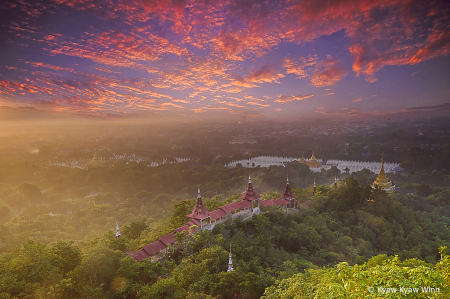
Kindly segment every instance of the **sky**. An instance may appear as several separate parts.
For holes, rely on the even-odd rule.
[[[450,103],[450,4],[445,1],[381,0],[281,0],[275,1],[253,0],[94,0],[2,0],[0,6],[0,106],[32,107],[65,115],[83,115],[95,117],[141,115],[152,117],[192,117],[197,118],[242,116],[293,120],[319,116],[348,118],[382,115],[414,110],[439,110]]]

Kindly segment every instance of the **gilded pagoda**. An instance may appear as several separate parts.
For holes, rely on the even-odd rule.
[[[373,182],[372,187],[375,188],[378,186],[382,188],[384,190],[389,193],[393,193],[395,189],[395,185],[392,185],[392,182],[388,181],[388,179],[384,169],[384,162],[383,158],[381,159],[382,163],[381,169],[379,174],[375,181]]]
[[[304,158],[302,153],[302,157],[299,163],[307,165],[312,168],[318,168],[322,167],[322,163],[319,162],[316,158],[313,149],[311,158],[307,162]]]

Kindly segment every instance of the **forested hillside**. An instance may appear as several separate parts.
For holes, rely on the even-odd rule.
[[[367,287],[422,287],[439,288],[440,292],[435,294],[421,293],[418,298],[447,298],[450,265],[444,249],[439,254],[439,247],[450,245],[445,199],[428,199],[427,212],[415,210],[400,203],[409,199],[388,195],[383,191],[360,185],[355,179],[350,177],[340,182],[337,188],[321,186],[307,208],[299,213],[295,211],[286,213],[272,208],[248,221],[230,221],[225,225],[217,225],[212,232],[207,231],[185,238],[177,238],[178,250],[171,250],[166,259],[153,263],[148,260],[137,263],[123,251],[131,244],[143,244],[151,240],[150,233],[155,231],[147,228],[145,222],[130,223],[119,240],[115,239],[113,231],[109,230],[101,237],[77,244],[67,241],[47,245],[30,241],[13,252],[1,257],[0,297],[7,298],[209,298],[217,297],[224,298],[287,298],[294,295],[303,298],[321,297],[326,292],[333,298],[370,295]],[[190,202],[183,202],[174,208],[176,212],[166,222],[167,227],[176,222],[180,213],[188,208]],[[226,273],[230,243],[235,271]]]

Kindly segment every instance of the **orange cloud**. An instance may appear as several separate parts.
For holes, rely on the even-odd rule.
[[[337,61],[328,55],[327,59],[318,63],[311,79],[312,85],[317,87],[333,85],[340,81],[343,77],[347,75],[347,72],[338,59]]]
[[[293,74],[297,75],[298,80],[299,79],[307,77],[307,73],[306,68],[311,66],[317,63],[317,58],[312,56],[311,56],[307,59],[303,58],[305,57],[301,57],[297,60],[301,61],[298,63],[293,61],[293,59],[289,58],[289,57],[285,59],[283,63],[283,67],[286,68],[286,73],[289,74]]]
[[[231,84],[235,85],[239,87],[243,87],[247,88],[258,87],[257,83],[273,83],[271,82],[280,83],[277,81],[285,75],[277,72],[272,66],[266,65],[259,69],[250,73],[246,76],[233,81]]]
[[[303,95],[297,95],[287,96],[283,95],[279,94],[281,95],[277,95],[277,100],[275,100],[275,102],[280,103],[286,103],[294,101],[300,101],[311,97],[315,95],[311,94]]]
[[[361,97],[359,98],[358,98],[354,100],[350,101],[353,102],[359,102],[363,100]]]
[[[245,104],[251,105],[264,107],[268,107],[271,105],[267,104],[266,104],[258,102],[248,101],[250,102],[248,102]]]

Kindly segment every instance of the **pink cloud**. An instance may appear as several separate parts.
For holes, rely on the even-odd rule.
[[[313,74],[311,80],[312,85],[317,87],[326,86],[330,86],[335,84],[340,81],[343,77],[347,75],[347,71],[340,62],[339,60],[334,59],[329,55],[326,60],[322,61],[317,64]]]

